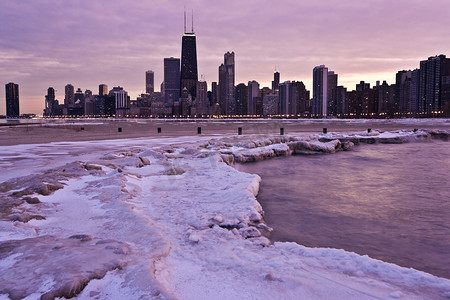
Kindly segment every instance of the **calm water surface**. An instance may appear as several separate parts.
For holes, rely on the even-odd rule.
[[[258,198],[264,209],[266,222],[275,229],[270,239],[277,241],[294,241],[306,246],[339,248],[404,266],[428,272],[438,276],[450,278],[450,142],[442,141],[433,141],[393,145],[379,144],[358,146],[352,151],[329,155],[284,157],[261,162],[236,166],[240,171],[260,174],[262,181]]]

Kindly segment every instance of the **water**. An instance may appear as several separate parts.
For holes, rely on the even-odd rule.
[[[442,277],[450,278],[450,144],[446,140],[395,145],[376,144],[357,146],[354,151],[337,153],[332,155],[308,156],[295,156],[236,166],[240,171],[260,174],[262,181],[258,198],[265,212],[265,221],[275,229],[270,239],[277,241],[294,241],[309,247],[325,247],[338,248],[390,262],[406,267],[410,267]]]

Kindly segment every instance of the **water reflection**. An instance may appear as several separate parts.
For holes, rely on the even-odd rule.
[[[271,239],[280,241],[295,241],[310,247],[326,247],[341,248],[408,267],[412,267],[432,273],[439,276],[450,278],[450,267],[447,263],[450,246],[450,186],[448,180],[450,149],[448,142],[441,141],[395,145],[365,145],[357,147],[354,151],[321,156],[280,158],[236,167],[241,170],[258,174],[263,178],[258,198],[265,211],[265,220],[275,229]]]

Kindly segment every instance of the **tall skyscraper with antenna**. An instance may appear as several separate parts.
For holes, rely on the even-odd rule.
[[[191,96],[195,98],[196,96],[196,86],[198,79],[197,65],[196,44],[196,36],[194,32],[193,19],[193,12],[192,15],[192,23],[191,32],[187,32],[186,27],[186,12],[184,12],[184,33],[182,39],[181,67],[180,80],[180,91],[186,88]]]

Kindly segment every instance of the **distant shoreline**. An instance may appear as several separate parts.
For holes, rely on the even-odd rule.
[[[450,129],[450,119],[400,119],[384,120],[352,119],[262,119],[189,119],[42,119],[44,122],[37,122],[33,119],[31,123],[0,123],[0,146],[24,144],[37,144],[53,142],[103,140],[131,138],[154,138],[208,135],[212,136],[221,135],[237,135],[240,127],[242,135],[253,134],[263,135],[267,134],[316,133],[322,133],[325,127],[328,132],[352,132],[365,131],[369,129],[377,129],[383,131],[423,129],[439,129],[446,130]]]

